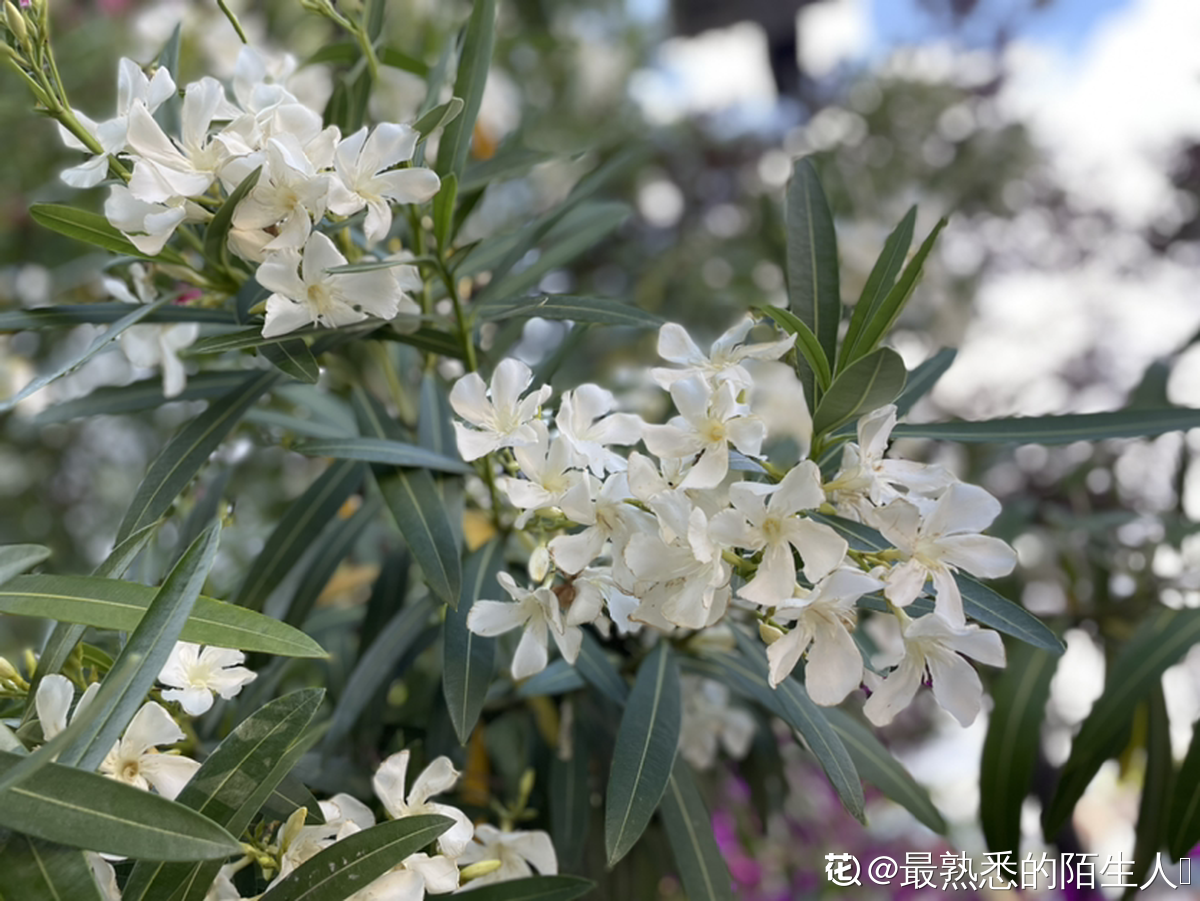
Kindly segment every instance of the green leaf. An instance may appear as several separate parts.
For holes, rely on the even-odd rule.
[[[1136,827],[1131,884],[1135,887],[1127,888],[1122,897],[1128,899],[1138,892],[1136,886],[1141,885],[1167,838],[1168,814],[1175,786],[1169,722],[1161,681],[1150,689],[1149,696],[1141,706],[1148,721],[1145,741],[1146,761]]]
[[[1102,763],[1122,749],[1128,734],[1135,706],[1159,685],[1163,671],[1178,662],[1200,638],[1200,609],[1175,610],[1159,608],[1146,619],[1116,657],[1106,676],[1104,692],[1094,705],[1073,741],[1070,755],[1063,769],[1055,795],[1044,811],[1042,821],[1046,837],[1056,836]]]
[[[296,442],[290,449],[308,456],[324,456],[404,467],[428,469],[459,474],[474,473],[473,469],[460,460],[413,445],[389,439],[368,437],[355,437],[338,439],[312,439]]]
[[[432,476],[425,470],[396,469],[376,476],[378,486],[415,560],[420,566],[426,582],[437,597],[452,607],[457,605],[461,588],[461,563],[453,529]]]
[[[445,817],[428,815],[406,817],[377,825],[345,837],[306,861],[262,896],[260,901],[342,901],[365,887],[410,855],[423,849],[453,825],[453,821]]]
[[[1200,409],[1175,407],[1155,410],[1138,409],[1103,413],[1034,417],[1017,417],[971,422],[965,421],[927,424],[901,423],[893,430],[893,437],[914,437],[956,441],[966,443],[1006,443],[1060,445],[1083,441],[1097,441],[1115,438],[1148,437],[1200,427]]]
[[[156,589],[135,583],[87,576],[34,575],[18,577],[0,589],[0,612],[28,616],[43,617],[117,631],[131,631],[136,628],[156,594]],[[197,600],[180,636],[180,640],[285,656],[323,658],[325,652],[309,636],[278,621],[251,610],[202,596]]]
[[[461,744],[466,744],[480,716],[494,670],[495,639],[474,634],[467,628],[467,618],[475,601],[496,593],[497,577],[504,564],[504,540],[497,539],[487,543],[469,555],[464,563],[462,587],[457,608],[447,611],[443,632],[443,693],[452,724]]]
[[[818,405],[813,417],[814,437],[829,434],[859,416],[892,402],[903,390],[907,374],[903,361],[896,352],[888,348],[883,348],[854,362],[838,375]]]
[[[666,789],[675,758],[681,723],[681,702],[678,670],[668,642],[659,642],[641,664],[623,713],[614,748],[605,808],[605,844],[609,868],[623,857],[641,836]]]
[[[654,314],[643,311],[631,305],[604,297],[566,295],[542,295],[531,298],[519,298],[491,303],[481,310],[479,320],[486,321],[536,317],[552,320],[566,320],[638,328],[657,328],[665,321]]]
[[[288,751],[300,740],[321,704],[324,694],[322,689],[303,689],[269,702],[239,724],[202,764],[177,798],[178,803],[198,812],[233,834],[241,834],[286,773],[279,765],[288,758]],[[180,885],[203,882],[204,870],[211,870],[207,884],[216,876],[216,868],[205,864],[151,863],[142,861],[135,866],[122,893],[122,901],[168,901]]]
[[[282,617],[285,623],[300,628],[304,626],[320,595],[367,526],[376,518],[381,504],[377,497],[372,496],[347,519],[334,521],[323,533],[321,541],[311,561],[299,580],[299,584]]]
[[[559,658],[548,665],[545,669],[523,681],[518,688],[516,694],[522,698],[559,695],[585,688],[586,682],[576,669],[564,659]]]
[[[53,842],[113,854],[151,860],[194,860],[221,859],[241,852],[241,845],[219,825],[178,803],[92,772],[51,763],[5,793],[0,809],[0,826]],[[7,773],[22,758],[10,753],[0,752],[0,777]]]
[[[574,876],[554,875],[552,876],[536,876],[494,883],[470,890],[469,894],[475,896],[476,901],[572,901],[585,895],[594,888],[594,882]]]
[[[122,541],[136,530],[157,520],[169,509],[175,499],[242,416],[280,378],[276,372],[259,372],[247,375],[237,388],[213,402],[205,412],[191,421],[172,438],[152,464],[117,532],[117,541]]]
[[[784,331],[797,336],[796,349],[803,357],[817,377],[817,383],[822,393],[828,389],[832,379],[829,362],[826,358],[817,338],[806,323],[799,319],[793,312],[777,307],[768,305],[761,308],[762,312],[769,317]]]
[[[452,173],[447,175],[442,179],[440,188],[433,200],[433,211],[434,233],[437,246],[443,255],[449,254],[454,234],[455,219],[454,214],[458,191],[457,176]]]
[[[1167,846],[1172,859],[1182,859],[1200,840],[1200,728],[1194,728],[1190,745],[1176,779],[1176,788],[1168,817],[1167,836]]]
[[[913,206],[887,238],[883,249],[873,268],[853,309],[848,328],[838,353],[838,371],[855,359],[854,350],[868,323],[876,317],[904,264],[913,236],[916,218],[917,206]]]
[[[920,277],[923,265],[947,220],[942,217],[905,268],[895,284],[864,326],[863,331],[853,350],[846,358],[846,367],[870,354],[888,333],[911,296]]]
[[[887,797],[907,809],[921,823],[936,833],[945,835],[948,827],[944,819],[930,798],[928,793],[891,754],[870,729],[839,708],[824,708],[822,712],[842,741],[862,779],[873,785]]]
[[[563,758],[561,746],[551,760],[548,791],[550,832],[558,857],[560,868],[575,869],[582,861],[591,819],[591,797],[588,736],[581,717],[576,714],[572,724],[569,756]]]
[[[127,305],[128,312],[103,333],[95,337],[83,351],[73,356],[56,368],[31,380],[18,392],[9,398],[0,402],[0,414],[12,409],[23,400],[42,388],[77,369],[119,338],[121,334],[147,317],[150,312],[166,303],[169,297],[163,297],[151,304],[137,305]]]
[[[589,631],[584,629],[580,652],[575,663],[575,667],[585,680],[594,687],[605,697],[620,706],[624,705],[629,693],[627,684],[610,662],[599,644]]]
[[[0,545],[0,585],[23,573],[49,558],[51,550],[43,546],[30,544]]]
[[[351,460],[336,460],[287,508],[252,565],[233,600],[240,606],[260,612],[267,599],[309,548],[328,523],[334,520],[347,499],[359,489],[365,476],[365,467]]]
[[[402,674],[397,671],[397,664],[422,633],[422,628],[428,621],[433,608],[430,599],[426,596],[397,612],[360,657],[349,677],[340,697],[324,740],[326,748],[332,748],[354,725],[380,689]]]
[[[453,426],[454,416],[448,398],[448,394],[442,382],[434,372],[427,372],[422,378],[420,389],[417,431],[417,439],[419,446],[433,452],[455,460],[461,460],[457,447]]]
[[[395,48],[389,47],[383,47],[378,54],[380,62],[384,65],[410,72],[424,79],[429,75],[430,68],[426,63]],[[350,48],[354,51],[354,44],[349,44]]]
[[[244,373],[239,371],[216,371],[190,376],[186,388],[180,394],[170,398],[164,397],[161,376],[121,386],[98,388],[87,395],[47,407],[32,418],[31,423],[36,426],[65,421],[82,416],[122,414],[156,409],[164,403],[211,399],[227,393],[244,379]]]
[[[689,766],[680,756],[675,762],[666,791],[663,796],[660,812],[679,875],[689,901],[733,901],[732,880],[722,852],[715,840],[712,829],[712,821]]]
[[[553,155],[544,151],[532,150],[514,141],[508,141],[491,158],[468,164],[459,182],[459,191],[464,194],[486,188],[492,184],[524,175],[536,166],[554,159]]]
[[[988,847],[994,851],[1010,851],[1014,861],[1020,859],[1021,828],[1020,821],[1023,802],[1030,791],[1040,743],[1040,730],[1051,682],[1058,660],[1044,650],[1021,644],[1012,649],[1004,675],[995,682],[993,690],[994,706],[988,725],[980,766],[980,820]],[[1007,873],[1008,878],[1017,879],[1015,867]]]
[[[243,179],[213,216],[205,228],[204,257],[221,268],[227,265],[228,258],[227,247],[227,237],[232,225],[232,218],[238,204],[256,185],[261,174],[261,165]]]
[[[944,348],[922,363],[909,373],[904,389],[895,401],[898,416],[905,416],[917,402],[930,392],[956,359],[957,351],[953,348]]]
[[[186,261],[172,248],[166,247],[157,255],[144,254],[102,215],[65,205],[40,203],[31,205],[29,212],[32,218],[41,225],[62,235],[97,246],[116,254],[165,263],[186,265]]]
[[[423,327],[413,332],[402,332],[391,329],[381,329],[373,337],[408,345],[424,352],[461,360],[464,358],[464,351],[457,338],[449,333],[440,329]]]
[[[461,114],[447,125],[440,142],[436,170],[440,176],[461,173],[466,161],[473,131],[481,104],[493,52],[496,9],[495,0],[475,0],[465,31],[453,94],[462,99],[464,105]]]
[[[80,850],[14,833],[0,845],[0,897],[33,901],[104,901],[93,876],[90,864]]]
[[[796,161],[785,199],[787,283],[790,309],[816,336],[826,361],[826,368],[831,370],[836,351],[837,335],[841,312],[837,242],[830,208],[812,162],[807,158]],[[810,407],[816,407],[820,395],[809,395]]]
[[[461,98],[452,96],[448,101],[434,108],[417,120],[412,127],[423,139],[440,127],[447,125],[462,113],[465,104]],[[448,179],[455,178],[451,172],[443,181],[443,188]]]
[[[289,377],[308,384],[316,384],[320,376],[320,367],[313,353],[302,339],[293,340],[263,345],[260,350],[262,356]]]
[[[53,306],[27,310],[13,310],[0,312],[0,332],[61,328],[81,324],[109,323],[118,321],[129,312],[131,305],[123,302],[107,302]],[[157,308],[148,313],[143,321],[147,323],[164,323],[197,322],[218,325],[235,325],[236,321],[229,311],[218,309],[208,309],[186,305],[170,305]]]

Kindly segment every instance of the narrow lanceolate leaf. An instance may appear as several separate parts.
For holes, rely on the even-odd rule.
[[[452,173],[442,178],[441,185],[438,193],[433,200],[433,215],[435,240],[439,249],[444,255],[448,255],[450,251],[454,232],[455,208],[457,197],[458,185],[457,176]]]
[[[164,297],[152,304],[138,305],[127,305],[128,312],[100,335],[96,336],[82,352],[73,356],[55,369],[33,379],[13,396],[0,402],[0,414],[7,412],[17,406],[20,402],[45,386],[74,371],[118,339],[121,334],[144,319],[155,309],[166,303],[168,298]]]
[[[851,355],[847,356],[847,366],[872,352],[886,336],[910,298],[922,273],[923,265],[947,220],[943,218],[937,224],[918,250],[864,327],[863,331]]]
[[[855,348],[869,323],[874,321],[904,264],[913,237],[917,208],[913,206],[887,238],[883,249],[871,271],[858,300],[853,309],[848,328],[838,353],[838,370],[843,369],[856,358]]]
[[[1176,779],[1176,788],[1168,816],[1166,842],[1168,850],[1173,860],[1182,859],[1200,840],[1200,729],[1194,728],[1191,743]]]
[[[1170,726],[1161,681],[1152,687],[1141,707],[1147,719],[1147,726],[1145,742],[1146,760],[1133,849],[1132,886],[1125,891],[1122,899],[1129,899],[1138,892],[1136,887],[1144,884],[1151,867],[1167,840],[1168,814],[1174,789],[1174,770],[1170,736]]]
[[[0,588],[0,613],[43,617],[116,631],[131,631],[137,627],[155,596],[155,589],[135,583],[87,576],[31,575],[18,577]],[[285,656],[323,657],[324,650],[307,635],[274,619],[244,608],[201,596],[196,602],[180,636],[181,640]]]
[[[467,628],[467,617],[476,599],[494,597],[497,592],[497,577],[504,563],[504,540],[493,540],[470,554],[464,563],[462,588],[457,609],[447,611],[443,632],[443,691],[451,721],[461,744],[466,744],[480,716],[494,670],[495,640],[475,634]]]
[[[523,698],[559,695],[584,688],[587,684],[576,668],[560,657],[540,672],[522,682],[517,689],[516,695]]]
[[[660,642],[642,663],[625,707],[614,748],[605,809],[605,845],[610,868],[622,858],[640,838],[665,791],[674,762],[681,724],[681,700],[677,665],[667,642]]]
[[[629,688],[624,680],[605,655],[603,649],[589,631],[584,629],[580,652],[576,660],[575,667],[583,678],[609,700],[618,705],[624,705],[629,693]]]
[[[362,889],[413,853],[420,851],[453,825],[453,820],[440,816],[422,815],[406,817],[377,825],[344,838],[312,857],[263,895],[261,901],[342,901]]]
[[[909,373],[904,389],[896,399],[895,403],[899,417],[906,415],[916,403],[930,392],[956,359],[957,351],[953,348],[944,348],[922,363]]]
[[[260,352],[264,358],[286,375],[306,384],[316,384],[320,376],[320,367],[313,353],[302,339],[293,340],[263,345]]]
[[[0,585],[18,575],[27,571],[50,557],[50,550],[42,546],[29,544],[0,546]]]
[[[814,436],[826,435],[859,416],[892,402],[904,388],[907,372],[900,355],[888,348],[882,348],[852,364],[837,376],[817,407],[813,419]]]
[[[837,334],[841,311],[837,244],[832,215],[814,166],[808,158],[796,161],[785,199],[787,279],[790,309],[816,336],[828,364],[835,359]]]
[[[329,466],[297,499],[290,504],[251,567],[234,600],[238,605],[253,610],[261,610],[267,599],[329,522],[333,520],[348,498],[358,490],[365,476],[365,467],[351,460],[338,460]]]
[[[572,726],[568,757],[563,757],[561,747],[551,761],[548,793],[549,805],[550,832],[561,869],[576,869],[583,858],[591,819],[591,795],[588,739],[581,717],[576,713]]]
[[[290,746],[300,738],[320,706],[324,692],[318,689],[304,689],[272,701],[247,718],[230,733],[204,762],[177,798],[178,803],[197,811],[235,835],[241,833],[284,774],[274,770]],[[142,861],[134,867],[122,895],[123,901],[166,901],[178,886],[182,885],[196,867],[188,864],[152,863]]]
[[[639,328],[657,328],[664,322],[660,317],[619,301],[603,297],[567,295],[542,295],[537,297],[492,302],[482,309],[479,317],[481,321],[488,321],[536,317],[553,320],[563,320]]]
[[[453,94],[462,99],[463,107],[461,114],[448,123],[440,141],[436,170],[439,175],[460,174],[465,164],[476,120],[481,104],[493,50],[496,9],[495,0],[475,0],[465,32]]]
[[[170,399],[163,395],[162,380],[159,376],[121,386],[99,388],[87,395],[47,407],[31,419],[34,426],[66,421],[82,416],[133,413],[157,408],[165,403],[198,400],[209,400],[227,393],[238,385],[244,377],[244,373],[237,371],[217,371],[190,376],[184,391]]]
[[[466,475],[474,470],[458,459],[417,446],[388,439],[368,437],[354,437],[335,439],[309,439],[295,442],[290,449],[308,456],[325,456],[397,466],[428,469]]]
[[[994,851],[1011,851],[1013,861],[1020,859],[1020,817],[1024,799],[1030,792],[1040,741],[1040,728],[1057,659],[1046,651],[1022,644],[1010,649],[1006,671],[995,685],[993,695],[995,704],[989,722],[980,765],[980,818],[988,848]],[[1007,874],[1009,879],[1017,879],[1014,869]]]
[[[762,308],[762,312],[769,317],[784,331],[797,336],[795,347],[797,352],[802,356],[816,376],[818,385],[822,393],[829,388],[832,378],[829,362],[816,336],[807,325],[792,312],[778,307],[767,305]]]
[[[0,898],[4,901],[26,899],[33,901],[104,901],[93,876],[90,864],[80,850],[36,839],[17,833],[12,833],[6,843],[0,844]]]
[[[925,424],[899,424],[893,431],[893,437],[916,437],[972,443],[1009,443],[1059,445],[1082,441],[1098,441],[1114,438],[1151,437],[1170,432],[1200,427],[1200,409],[1172,407],[1164,409],[1141,409],[1103,413],[1034,417],[1018,417],[971,422],[965,421]]]
[[[859,774],[865,782],[872,784],[888,798],[908,810],[920,822],[934,832],[945,834],[947,830],[946,822],[932,801],[928,793],[892,755],[869,728],[838,708],[823,708],[823,714],[833,727],[849,753]]]
[[[197,537],[170,572],[137,624],[89,708],[88,715],[95,708],[100,721],[76,737],[58,757],[59,762],[89,770],[98,767],[143,703],[146,695],[153,686],[186,623],[214,561],[220,537],[220,524],[215,523]]]
[[[238,204],[257,184],[262,170],[261,166],[246,176],[217,211],[207,225],[205,230],[204,255],[207,259],[220,266],[224,266],[228,258],[226,247],[227,238],[231,227],[234,212]]]
[[[425,373],[420,386],[417,436],[418,446],[460,463],[461,457],[458,451],[453,426],[454,416],[449,403],[448,394],[443,384],[433,371]]]
[[[43,203],[30,206],[30,215],[39,224],[62,235],[96,246],[117,254],[166,263],[184,264],[185,260],[172,248],[166,247],[157,255],[144,254],[118,230],[110,224],[104,216],[70,206]]]
[[[129,312],[130,305],[122,302],[59,305],[28,310],[13,310],[0,312],[0,332],[53,329],[82,324],[99,324],[116,322]],[[225,325],[236,325],[236,320],[232,313],[226,310],[171,305],[158,308],[149,313],[143,321],[147,323],[166,324],[184,322],[195,322]]]
[[[421,635],[433,609],[430,599],[426,596],[397,612],[370,645],[357,662],[342,693],[325,737],[325,747],[332,747],[349,732],[380,689],[402,674],[397,672],[397,665]]]
[[[249,374],[237,388],[213,402],[205,412],[190,422],[172,438],[152,464],[118,530],[117,541],[122,540],[138,529],[158,519],[168,510],[175,499],[241,417],[280,377],[274,371]]]
[[[680,756],[676,761],[660,808],[660,812],[676,865],[676,869],[689,901],[733,901],[732,880],[722,852],[713,835],[711,818],[688,764]]]
[[[448,101],[434,108],[414,122],[413,129],[420,135],[422,139],[428,136],[438,128],[447,125],[462,113],[465,104],[460,97],[451,97]]]
[[[594,888],[594,883],[580,877],[560,875],[552,876],[536,876],[490,884],[470,891],[477,901],[573,901],[584,896]]]
[[[377,497],[372,497],[347,519],[337,519],[323,534],[323,539],[305,570],[301,575],[299,583],[282,616],[284,622],[297,628],[303,627],[325,588],[365,530],[375,519],[380,509],[381,503]]]
[[[453,607],[457,605],[461,588],[461,565],[454,533],[441,498],[431,475],[426,470],[396,470],[377,476],[379,488],[415,560],[420,566],[426,582],[439,599]]]
[[[0,827],[17,830],[44,840],[97,851],[149,860],[196,860],[221,859],[241,852],[241,846],[227,831],[200,814],[180,804],[95,773],[52,763],[6,792],[0,807]],[[0,777],[21,759],[14,754],[0,752]]]
[[[1049,837],[1056,836],[1100,766],[1123,747],[1137,703],[1147,697],[1150,691],[1158,685],[1164,670],[1178,662],[1200,638],[1200,609],[1177,610],[1159,609],[1145,620],[1115,659],[1106,677],[1104,691],[1085,720],[1074,740],[1054,797],[1043,813],[1044,833]]]

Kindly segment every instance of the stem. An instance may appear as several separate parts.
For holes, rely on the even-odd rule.
[[[249,44],[248,39],[240,23],[235,14],[231,11],[227,5],[226,0],[217,0],[217,4],[219,8],[229,21],[243,44]]]

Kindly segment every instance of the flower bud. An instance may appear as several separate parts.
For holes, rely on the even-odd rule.
[[[5,0],[5,17],[7,28],[14,36],[19,44],[24,45],[28,43],[28,31],[24,17],[11,0]]]
[[[783,637],[784,633],[779,628],[764,622],[759,622],[759,633],[760,637],[765,644],[769,646],[779,639]]]
[[[528,571],[531,581],[535,583],[541,583],[549,574],[551,566],[551,558],[546,544],[540,544],[531,554],[528,565]]]
[[[463,868],[460,872],[460,879],[465,882],[485,876],[496,871],[502,866],[502,862],[498,859],[489,859],[475,863]]]
[[[16,682],[21,678],[19,673],[6,658],[0,656],[0,682]]]

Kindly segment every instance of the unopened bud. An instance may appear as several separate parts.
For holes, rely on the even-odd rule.
[[[6,658],[0,657],[0,682],[14,682],[20,679],[20,674]]]
[[[779,639],[783,637],[784,633],[780,629],[775,626],[765,622],[759,622],[759,633],[760,637],[765,644],[769,646]]]
[[[24,45],[28,43],[28,32],[24,16],[10,0],[5,0],[5,17],[7,28],[14,36],[20,44]]]
[[[551,558],[547,546],[543,544],[535,548],[530,557],[528,565],[529,578],[535,583],[540,583],[546,578],[550,571],[551,565]]]
[[[522,808],[527,801],[531,794],[535,783],[536,774],[534,769],[528,768],[522,774],[519,784],[519,795]]]
[[[498,859],[490,859],[477,862],[466,867],[460,871],[460,877],[463,882],[467,882],[491,874],[497,870],[502,866],[502,862]]]

